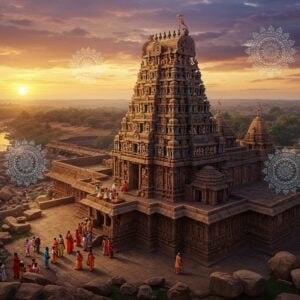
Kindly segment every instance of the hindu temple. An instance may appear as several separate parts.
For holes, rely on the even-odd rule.
[[[110,154],[95,150],[69,147],[61,143],[53,143],[48,146],[49,151],[61,153],[71,153],[77,157],[53,161],[48,177],[52,178],[56,195],[73,197],[78,207],[78,216],[92,218],[95,227],[112,240],[116,250],[121,251],[127,248],[140,247],[148,251],[161,251],[172,255],[179,251],[196,260],[209,265],[243,247],[251,247],[271,254],[291,241],[300,223],[300,193],[284,195],[273,192],[263,180],[262,170],[268,153],[272,152],[273,148],[262,113],[258,111],[243,140],[238,140],[233,131],[226,123],[220,111],[215,115],[212,114],[196,56],[195,43],[187,29],[151,35],[142,48],[141,65],[127,113],[121,121],[120,129],[114,140],[114,147]],[[96,189],[109,189],[114,184],[118,190],[118,199],[110,200],[98,198]],[[124,183],[128,187],[125,192],[120,190]]]

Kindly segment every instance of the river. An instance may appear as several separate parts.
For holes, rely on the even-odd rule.
[[[10,141],[6,138],[6,135],[9,133],[7,132],[0,132],[0,152],[2,152],[6,151],[7,147],[10,145]]]

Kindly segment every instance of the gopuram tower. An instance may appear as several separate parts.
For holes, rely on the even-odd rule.
[[[190,184],[193,171],[204,165],[206,161],[225,151],[225,139],[220,136],[216,129],[216,122],[210,111],[210,106],[205,93],[205,89],[195,55],[195,42],[189,35],[188,30],[184,30],[167,34],[151,35],[143,47],[141,65],[128,113],[122,120],[120,132],[115,136],[113,155],[115,180],[119,185],[126,181],[130,190],[137,190],[141,196],[165,199],[173,202],[184,199],[186,184]]]

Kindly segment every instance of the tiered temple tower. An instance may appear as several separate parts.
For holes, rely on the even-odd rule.
[[[130,190],[138,190],[141,195],[147,197],[157,197],[172,201],[182,200],[185,192],[185,185],[191,182],[191,169],[203,164],[203,160],[217,156],[224,151],[225,139],[220,137],[216,130],[216,122],[209,110],[210,106],[205,93],[205,88],[203,84],[195,55],[195,43],[186,30],[150,36],[148,41],[143,46],[141,66],[128,112],[121,122],[121,128],[115,139],[113,152],[114,164],[114,178],[120,184],[126,180]]]

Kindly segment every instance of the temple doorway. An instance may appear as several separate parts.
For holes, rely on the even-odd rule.
[[[195,201],[201,202],[202,200],[202,191],[200,190],[195,190]]]
[[[99,211],[97,210],[96,218],[96,222],[95,226],[99,227],[103,227],[104,223],[104,218],[103,214]]]
[[[130,163],[129,176],[129,189],[131,190],[135,190],[139,189],[139,166],[138,164]]]

